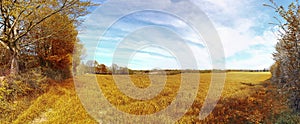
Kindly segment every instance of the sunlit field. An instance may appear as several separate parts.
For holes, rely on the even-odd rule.
[[[212,113],[204,120],[199,120],[198,117],[200,111],[207,94],[211,78],[211,73],[201,73],[199,87],[197,96],[192,105],[181,119],[176,122],[179,123],[260,123],[269,123],[280,122],[279,118],[282,113],[287,111],[286,107],[281,104],[282,98],[276,96],[274,89],[267,80],[271,75],[267,72],[228,72],[225,84],[221,98]],[[25,109],[12,121],[15,123],[93,123],[97,123],[97,120],[88,115],[75,92],[73,81],[69,79],[60,84],[51,86],[48,91],[36,99],[32,101],[32,105]],[[96,75],[98,83],[104,95],[110,102],[114,106],[119,110],[130,114],[141,115],[153,114],[162,110],[171,104],[175,97],[180,86],[180,82],[181,74],[175,75],[168,75],[165,86],[161,92],[156,96],[149,100],[137,100],[129,97],[122,93],[115,84],[112,75]],[[148,75],[131,75],[130,77],[136,87],[145,88],[150,85],[150,79]],[[75,77],[81,81],[82,85],[76,85],[80,88],[85,86],[95,75],[84,75],[84,76]],[[102,120],[99,118],[109,118],[114,115],[108,110],[101,110],[98,121]],[[87,92],[92,93],[90,94],[96,93],[97,88],[89,88]],[[101,102],[95,105],[101,106]],[[156,120],[159,122],[163,122],[163,120]],[[125,75],[117,75],[121,77]],[[191,98],[183,98],[187,100]],[[96,98],[88,98],[90,99],[97,99]]]
[[[299,40],[300,28],[300,0],[242,0],[238,1],[214,0],[152,0],[145,2],[141,0],[12,0],[0,0],[0,124],[173,124],[300,124],[300,44]]]

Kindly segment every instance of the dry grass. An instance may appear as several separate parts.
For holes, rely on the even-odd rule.
[[[18,124],[29,123],[43,123],[47,124],[70,123],[76,123],[80,124],[87,123],[96,123],[96,121],[91,118],[86,112],[82,106],[80,101],[76,94],[72,80],[71,79],[65,81],[61,84],[52,85],[48,92],[42,95],[32,102],[31,106],[25,111],[21,114],[19,115],[17,119],[12,122]]]
[[[198,115],[206,96],[211,78],[211,73],[201,73],[198,94],[192,106],[181,119],[176,122],[179,123],[259,123],[275,123],[278,115],[286,109],[282,102],[283,98],[276,95],[275,88],[266,80],[270,78],[271,74],[264,72],[232,72],[227,73],[227,77],[221,98],[213,112],[204,120],[199,120]],[[33,104],[21,114],[12,122],[17,123],[97,123],[97,121],[87,114],[76,94],[72,80],[68,80],[63,83],[51,86],[48,92],[42,95],[31,103]],[[112,76],[108,75],[99,75],[95,78],[99,81],[99,85],[105,96],[116,108],[124,112],[137,115],[145,115],[154,113],[162,110],[171,104],[175,97],[180,86],[180,75],[168,75],[165,86],[160,94],[149,100],[137,100],[129,97],[120,91],[115,84]],[[150,86],[150,78],[146,75],[132,75],[131,79],[136,87],[145,88]],[[86,75],[78,79],[85,81],[78,87],[85,87],[84,82],[87,83],[93,79],[94,75]],[[97,112],[103,115],[100,117],[108,117],[113,116],[113,112],[109,114],[110,110],[103,110],[103,112]],[[91,94],[96,93],[97,88],[91,86],[87,92]],[[97,96],[95,94],[95,98],[89,98],[94,100]],[[99,103],[94,106],[100,106]]]

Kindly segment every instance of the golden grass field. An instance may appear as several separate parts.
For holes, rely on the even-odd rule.
[[[198,120],[198,115],[201,109],[202,105],[207,93],[211,78],[211,73],[201,73],[197,97],[192,105],[181,119],[176,122],[179,123],[274,123],[279,115],[288,109],[282,103],[282,97],[278,97],[273,86],[267,81],[271,76],[271,74],[267,72],[229,72],[227,75],[225,85],[220,99],[215,108],[205,120]],[[23,111],[17,115],[15,119],[10,121],[14,123],[76,123],[80,124],[85,123],[98,123],[85,110],[81,103],[79,98],[76,93],[74,86],[73,79],[70,79],[58,84],[52,84],[46,93],[43,94],[36,99],[31,101],[30,106],[23,108]],[[168,75],[164,89],[155,98],[148,100],[139,100],[133,99],[127,96],[120,91],[115,84],[111,75],[97,75],[96,77],[105,97],[118,109],[124,112],[137,115],[145,115],[154,113],[162,110],[171,104],[180,86],[180,74],[176,75]],[[150,81],[148,75],[131,75],[130,77],[136,86],[141,88],[145,88],[150,85]],[[79,87],[85,87],[84,83],[88,82],[96,75],[85,75],[76,78],[82,81],[82,85],[76,85]],[[107,112],[101,117],[106,117],[113,116],[108,111],[110,110],[103,110],[103,112]],[[87,92],[93,94],[97,88],[91,88]],[[164,121],[158,120],[159,123]]]

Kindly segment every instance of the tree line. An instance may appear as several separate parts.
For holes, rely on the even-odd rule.
[[[122,67],[117,65],[118,64],[112,64],[111,66],[107,66],[104,64],[100,64],[98,61],[94,60],[89,60],[84,63],[83,61],[77,68],[77,70],[76,74],[133,74],[133,70],[130,69],[126,67]]]
[[[300,4],[298,0],[290,4],[287,9],[282,6],[278,6],[273,0],[269,0],[272,4],[270,5],[265,5],[274,9],[277,14],[278,12],[280,19],[276,16],[274,17],[278,22],[273,24],[278,27],[278,41],[275,47],[277,51],[273,54],[275,62],[271,68],[272,78],[272,82],[277,85],[281,92],[288,97],[288,102],[292,109],[300,113],[300,25]]]

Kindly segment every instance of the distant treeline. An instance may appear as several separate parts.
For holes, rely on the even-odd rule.
[[[164,73],[168,75],[171,75],[183,73],[207,73],[218,72],[216,73],[221,72],[267,72],[271,71],[267,69],[257,70],[216,70],[218,69],[210,70],[182,70],[171,69],[167,69],[165,70],[130,70],[135,74],[159,74]]]
[[[85,63],[82,63],[78,66],[76,74],[133,74],[133,72],[132,70],[127,68],[128,67],[121,67],[116,64],[112,64],[111,66],[106,66],[105,64],[101,64],[94,60],[90,60]]]
[[[109,74],[107,75],[116,74],[142,74],[140,75],[147,74],[159,74],[174,75],[184,73],[202,73],[221,72],[269,72],[269,70],[268,69],[256,70],[241,70],[243,69],[237,70],[239,69],[231,70],[233,69],[227,70],[216,70],[218,69],[210,70],[194,70],[188,69],[184,70],[174,69],[165,69],[159,70],[161,69],[145,70],[134,70],[130,69],[127,67],[122,67],[116,64],[112,64],[111,66],[106,66],[105,64],[101,64],[94,60],[90,60],[85,63],[83,63],[80,65],[79,65],[77,74],[88,74],[86,73],[93,74]]]
[[[270,72],[270,70],[269,69],[255,70],[240,70],[236,69],[238,70],[226,70],[226,72]]]

